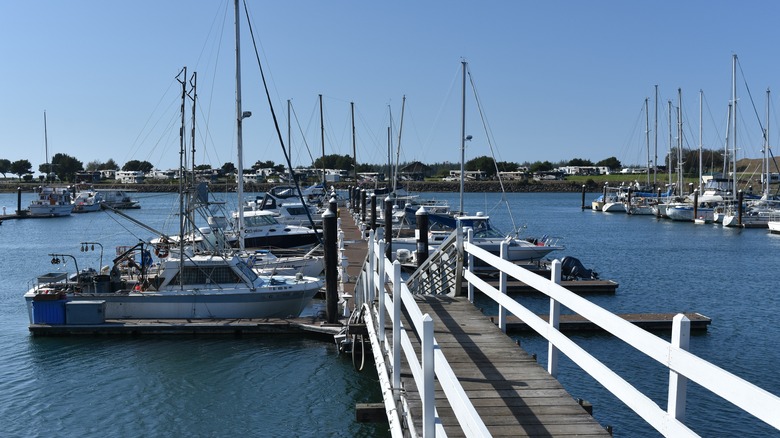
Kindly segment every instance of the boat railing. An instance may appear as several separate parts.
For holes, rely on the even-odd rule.
[[[685,423],[687,381],[693,382],[775,428],[780,430],[780,398],[687,351],[690,337],[690,320],[681,313],[674,317],[671,340],[667,341],[633,324],[561,286],[561,261],[552,261],[550,280],[480,248],[471,242],[471,232],[467,228],[466,235],[457,231],[416,271],[406,280],[402,280],[398,261],[391,263],[385,256],[385,242],[372,232],[369,238],[369,254],[355,292],[357,303],[371,309],[373,345],[381,349],[382,357],[391,358],[392,365],[385,368],[392,390],[385,397],[393,397],[401,403],[400,370],[401,354],[405,355],[423,399],[424,427],[442,427],[437,420],[432,391],[434,378],[438,379],[467,436],[481,435],[484,425],[453,374],[445,356],[437,349],[430,318],[422,314],[414,299],[417,294],[444,293],[450,295],[466,294],[472,303],[477,289],[499,305],[498,327],[506,333],[508,314],[514,315],[548,341],[547,370],[552,376],[557,377],[560,353],[565,355],[653,427],[666,436],[698,436]],[[590,321],[634,349],[668,369],[667,406],[662,407],[559,330],[559,324],[562,306]],[[511,277],[550,297],[550,311],[547,321],[507,295],[507,283]],[[476,258],[500,271],[498,289],[475,274]],[[422,340],[421,359],[414,353],[407,331],[415,331]],[[392,319],[392,340],[386,339],[385,317]],[[409,314],[412,327],[404,327],[401,321],[402,312]],[[508,244],[503,242],[500,254],[508,254]],[[467,281],[467,292],[460,289],[462,278]],[[426,365],[433,356],[433,371]],[[385,400],[390,417],[390,404]]]

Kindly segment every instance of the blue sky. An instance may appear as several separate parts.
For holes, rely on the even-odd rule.
[[[467,100],[467,159],[488,154],[512,162],[556,161],[583,158],[595,161],[614,156],[627,165],[646,161],[644,99],[650,98],[650,128],[654,125],[654,84],[659,86],[658,159],[669,149],[668,100],[677,106],[677,89],[681,87],[685,146],[696,148],[699,142],[699,89],[704,90],[703,144],[710,149],[723,148],[731,86],[731,54],[738,54],[738,156],[760,157],[762,138],[758,119],[765,123],[766,91],[779,81],[776,22],[780,7],[773,2],[527,1],[393,1],[290,1],[262,2],[249,0],[249,12],[277,114],[287,143],[287,99],[294,109],[292,148],[293,165],[307,165],[322,152],[318,95],[323,94],[326,154],[352,155],[350,101],[355,103],[358,162],[381,163],[387,162],[387,132],[391,112],[394,122],[392,155],[395,160],[402,99],[406,95],[400,161],[457,162],[460,158],[460,60],[466,58],[483,109],[480,116],[470,85]],[[68,153],[84,162],[146,160],[163,169],[178,166],[179,92],[175,77],[184,65],[198,72],[197,164],[235,162],[234,39],[232,0],[213,0],[26,2],[0,0],[0,158],[29,159],[35,169],[44,161],[43,111],[48,111],[49,154]],[[248,29],[242,26],[243,107],[254,115],[244,122],[244,164],[267,160],[284,161],[263,92]],[[771,103],[770,142],[775,145],[780,131]]]

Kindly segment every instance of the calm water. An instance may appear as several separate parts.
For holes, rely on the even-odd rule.
[[[335,344],[294,338],[241,339],[212,338],[117,338],[51,339],[30,337],[22,295],[35,275],[52,270],[49,253],[76,254],[81,267],[99,263],[100,251],[79,253],[79,241],[99,241],[105,246],[104,265],[112,257],[115,246],[149,237],[150,233],[102,212],[66,218],[4,222],[0,227],[0,350],[0,421],[4,436],[371,436],[385,435],[384,427],[354,423],[354,403],[382,401],[373,374],[355,372],[347,358],[337,356]],[[774,321],[778,306],[775,254],[780,250],[780,236],[771,236],[764,230],[737,230],[580,210],[580,194],[508,194],[517,226],[525,227],[524,236],[557,235],[567,249],[556,256],[575,255],[588,267],[620,283],[617,294],[588,297],[613,312],[699,312],[714,319],[709,331],[691,338],[691,351],[773,393],[780,394],[780,355],[776,347],[779,330]],[[575,340],[660,404],[665,407],[668,372],[605,335],[577,336]],[[702,436],[780,436],[776,432],[690,384],[687,423]],[[659,435],[566,359],[558,376],[571,395],[591,401],[597,421],[614,426],[615,436],[655,436]],[[161,229],[169,229],[171,212],[176,210],[174,195],[139,194],[143,208],[129,213]],[[513,228],[505,207],[499,205],[500,194],[466,194],[466,211],[485,211],[504,231]],[[519,338],[524,348],[546,363],[546,345],[539,337],[525,336]],[[540,312],[546,311],[547,301],[531,297],[517,298]],[[16,194],[1,194],[0,205],[15,209]],[[424,194],[458,205],[458,194]],[[27,204],[32,195],[26,194],[22,203]]]

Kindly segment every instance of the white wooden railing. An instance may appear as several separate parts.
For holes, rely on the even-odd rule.
[[[547,279],[488,252],[471,243],[471,233],[468,229],[467,238],[458,237],[452,243],[463,247],[457,251],[469,261],[461,274],[468,282],[468,298],[473,302],[476,288],[499,305],[499,328],[506,332],[507,313],[517,317],[548,341],[548,373],[557,376],[559,352],[564,354],[663,435],[677,437],[698,435],[685,425],[686,386],[689,379],[748,413],[780,430],[780,398],[686,351],[690,334],[690,321],[681,313],[674,318],[671,343],[662,339],[573,293],[561,286],[561,263],[553,260],[551,279]],[[489,436],[487,429],[462,388],[433,336],[433,322],[427,314],[422,314],[400,273],[400,264],[384,258],[386,244],[371,232],[367,259],[355,290],[357,305],[366,306],[368,326],[380,379],[386,381],[390,389],[383,394],[393,436],[403,436],[402,424],[412,425],[400,381],[401,353],[405,356],[421,395],[423,408],[423,436],[445,436],[435,408],[433,391],[434,377],[439,380],[466,436]],[[645,355],[669,369],[668,406],[664,409],[557,329],[562,305],[585,318]],[[544,320],[506,294],[507,277],[515,278],[551,298],[549,320]],[[476,257],[500,271],[498,290],[473,273]],[[414,330],[422,340],[422,355],[417,357],[407,333],[409,329]],[[386,339],[385,316],[392,320],[392,340]],[[402,304],[413,326],[405,328],[401,321]],[[378,358],[390,358],[389,365]],[[406,431],[416,436],[413,428]],[[506,246],[502,246],[502,254],[506,254]]]

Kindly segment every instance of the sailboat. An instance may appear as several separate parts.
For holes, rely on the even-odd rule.
[[[506,234],[496,228],[490,221],[490,217],[481,212],[474,215],[465,214],[463,199],[465,183],[465,142],[472,138],[465,135],[466,86],[467,62],[462,60],[462,104],[461,145],[460,186],[459,209],[457,213],[444,213],[428,212],[428,217],[431,228],[438,228],[445,231],[432,231],[428,243],[435,245],[445,233],[447,234],[458,227],[473,229],[473,243],[478,246],[495,254],[499,253],[501,243],[506,242],[508,246],[507,259],[512,261],[535,260],[542,258],[554,251],[564,249],[547,236],[537,239],[524,239]],[[404,244],[408,244],[412,241],[411,237],[402,239],[393,239],[392,243],[394,249]]]
[[[195,217],[211,217],[205,184],[185,187],[183,181],[189,173],[185,167],[184,107],[182,103],[180,166],[179,236],[173,236],[161,233],[134,219],[129,219],[160,236],[152,242],[141,242],[124,250],[106,268],[79,270],[75,261],[75,273],[59,272],[47,273],[36,278],[32,286],[24,295],[28,307],[31,324],[52,323],[65,323],[65,307],[77,303],[103,306],[101,311],[105,319],[228,318],[282,318],[299,316],[323,284],[322,280],[300,274],[293,276],[258,275],[238,253],[219,245],[226,240],[220,227],[196,228]],[[58,264],[64,258],[73,256],[52,254],[52,264]],[[184,73],[182,100],[186,99],[186,66]],[[236,26],[238,26],[238,4],[236,0]],[[208,250],[203,251],[199,244],[207,244]]]
[[[45,185],[36,189],[36,198],[29,204],[29,215],[35,217],[58,217],[71,215],[73,208],[71,201],[72,194],[70,188],[63,186],[55,186]],[[47,182],[51,173],[51,166],[48,161],[48,140],[46,112],[44,110],[44,120],[46,167],[48,172],[46,176]]]

